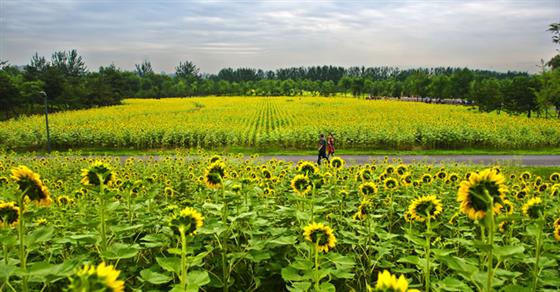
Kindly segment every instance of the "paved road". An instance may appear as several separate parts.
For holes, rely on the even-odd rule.
[[[444,162],[472,163],[476,164],[491,165],[498,164],[502,165],[525,166],[556,166],[560,167],[560,155],[400,155],[396,156],[388,156],[390,160],[395,159],[401,159],[404,163],[421,162],[435,163]],[[371,162],[372,160],[383,161],[385,156],[379,155],[339,155],[349,164],[361,164]],[[316,161],[318,156],[293,156],[295,155],[283,156],[279,155],[277,156],[261,156],[262,159],[268,159],[275,158],[283,160],[296,162],[302,160]]]

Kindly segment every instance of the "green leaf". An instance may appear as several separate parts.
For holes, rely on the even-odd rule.
[[[53,236],[54,231],[54,227],[52,226],[45,226],[39,228],[35,230],[27,237],[28,243],[28,244],[31,248],[33,246],[37,243],[44,242],[50,240]]]
[[[452,277],[446,277],[445,279],[436,283],[443,291],[474,291],[465,283],[464,282]]]
[[[495,247],[493,250],[494,255],[495,255],[499,258],[509,257],[518,254],[523,254],[525,249],[522,245],[519,245],[515,246],[505,246]]]
[[[294,245],[297,241],[297,236],[283,236],[269,241],[270,244],[279,245]]]
[[[407,256],[402,258],[401,258],[397,260],[397,262],[402,263],[408,263],[416,265],[418,265],[420,261],[420,258],[417,256]]]
[[[328,282],[324,282],[319,285],[319,291],[327,291],[335,292],[336,290],[336,289],[334,285]]]
[[[139,250],[139,248],[137,244],[133,245],[124,244],[120,243],[115,243],[106,251],[103,254],[106,259],[116,260],[117,259],[122,259],[131,258],[136,256]]]
[[[119,225],[111,226],[110,229],[112,232],[117,233],[139,229],[140,229],[145,225],[141,224],[136,224],[138,225]]]
[[[177,273],[175,274],[180,274],[181,268],[181,259],[177,257],[156,257],[156,260],[161,268],[167,271]]]
[[[17,269],[16,266],[10,265],[9,264],[7,265],[3,262],[5,261],[1,261],[0,264],[0,279],[5,279],[13,274],[13,272]]]
[[[464,259],[453,256],[446,256],[442,257],[438,257],[439,260],[446,264],[450,268],[460,273],[461,273],[468,278],[475,273],[479,271],[477,267],[465,261]]]
[[[281,272],[282,278],[286,281],[302,281],[310,279],[309,275],[302,274],[301,275],[299,270],[294,268],[293,268],[291,264],[290,266],[283,268],[282,268]]]
[[[173,279],[172,278],[172,277],[168,275],[155,272],[152,271],[148,269],[145,269],[140,272],[142,279],[152,284],[156,284],[157,285],[166,283]]]
[[[192,271],[188,271],[186,279],[187,283],[187,286],[186,291],[193,291],[195,292],[199,290],[199,288],[211,282],[207,271],[195,270]]]
[[[294,282],[296,283],[292,283],[292,287],[288,286],[287,289],[292,292],[307,292],[311,287],[311,283],[309,282]]]

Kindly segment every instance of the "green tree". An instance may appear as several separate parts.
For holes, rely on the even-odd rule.
[[[538,77],[541,85],[539,90],[535,92],[537,102],[541,108],[545,109],[546,116],[548,116],[548,110],[551,106],[555,107],[557,113],[557,117],[560,118],[560,68],[551,71],[545,72]]]
[[[489,79],[476,80],[471,83],[469,96],[475,102],[478,107],[480,111],[486,112],[490,112],[496,110],[500,111],[503,103],[503,97],[498,80],[493,78]]]
[[[154,74],[151,63],[150,61],[146,59],[140,64],[135,64],[136,72],[137,75],[141,77],[146,77],[146,76]]]

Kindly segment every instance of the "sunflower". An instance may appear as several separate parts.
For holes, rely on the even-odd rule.
[[[468,181],[461,182],[457,196],[457,200],[460,204],[460,210],[470,218],[473,220],[478,220],[483,218],[486,216],[486,212],[492,209],[496,213],[500,212],[507,188],[505,184],[505,179],[502,174],[498,174],[494,171],[490,169],[486,169],[479,173],[472,173]],[[491,200],[494,202],[493,206],[489,205]]]
[[[47,225],[48,222],[47,219],[43,218],[39,218],[35,220],[34,223],[38,226],[42,226]]]
[[[386,167],[385,172],[385,173],[390,174],[394,173],[395,172],[395,168],[391,165],[390,165]]]
[[[560,241],[560,227],[556,227],[558,228],[555,228],[553,233],[554,235],[555,240]]]
[[[436,172],[436,177],[443,180],[444,179],[447,177],[447,173],[445,171],[441,171],[437,173]]]
[[[416,292],[420,290],[414,289],[409,289],[408,286],[409,284],[403,274],[397,279],[396,275],[392,275],[389,271],[385,270],[383,272],[379,272],[377,282],[375,288],[371,288],[368,284],[367,289],[369,291],[380,291],[403,292]]]
[[[560,184],[554,184],[551,188],[550,195],[554,197],[559,196],[560,196]]]
[[[19,190],[23,191],[25,197],[32,201],[35,201],[42,205],[50,205],[52,201],[49,190],[42,182],[39,175],[35,173],[25,166],[22,165],[12,169],[12,177],[18,186]]]
[[[302,161],[304,162],[300,162],[298,166],[297,171],[303,174],[308,175],[315,174],[319,172],[319,168],[313,163],[308,161]]]
[[[542,200],[538,197],[532,197],[527,203],[523,205],[522,210],[524,215],[530,217],[528,218],[536,219],[542,216],[544,209],[543,210]]]
[[[553,224],[553,228],[560,228],[560,217],[556,219]]]
[[[73,203],[74,203],[74,199],[68,196],[64,196],[64,195],[56,198],[56,201],[58,205],[69,205]]]
[[[86,265],[81,269],[78,270],[75,275],[70,278],[70,284],[68,287],[68,291],[78,292],[85,291],[105,291],[120,292],[124,291],[124,281],[118,279],[120,272],[111,265],[107,265],[103,262],[96,267],[92,265]]]
[[[513,226],[514,222],[515,221],[503,221],[498,225],[499,227],[499,231],[503,233],[504,233],[509,230]]]
[[[384,184],[385,188],[389,190],[393,190],[399,187],[397,186],[399,185],[397,180],[393,178],[388,178],[384,180]]]
[[[525,181],[529,180],[531,177],[532,176],[531,173],[530,173],[526,171],[527,172],[523,172],[520,176],[521,179]]]
[[[560,182],[560,173],[556,172],[555,172],[550,175],[549,180],[553,182]]]
[[[212,155],[214,156],[210,157],[209,162],[211,164],[218,162],[222,162],[222,157],[218,155]]]
[[[429,195],[427,196],[419,197],[412,202],[408,209],[409,214],[410,212],[411,219],[420,222],[424,222],[428,217],[431,219],[435,219],[443,210],[441,201],[433,195]]]
[[[238,184],[234,184],[233,186],[232,184],[231,190],[236,193],[240,192],[242,188],[242,185]]]
[[[19,221],[19,207],[17,207],[15,202],[4,202],[0,201],[0,227],[5,227],[9,226],[13,227],[17,225]]]
[[[376,185],[374,183],[370,182],[365,182],[359,185],[359,193],[365,196],[373,195],[373,194],[377,193],[378,190]]]
[[[421,180],[424,183],[431,183],[432,181],[432,176],[429,174],[423,174]]]
[[[270,179],[272,178],[272,174],[270,170],[266,169],[264,169],[260,172],[262,173],[262,177],[266,179]]]
[[[180,233],[183,232],[187,235],[194,235],[199,228],[202,227],[204,218],[199,212],[192,208],[188,207],[180,211],[180,213],[173,216],[170,221],[170,224],[174,229]]]
[[[0,176],[0,186],[7,185],[9,182],[8,178],[4,176]]]
[[[529,191],[527,188],[523,188],[515,193],[515,196],[516,200],[520,201],[524,199],[528,195]]]
[[[204,176],[204,183],[210,188],[218,188],[222,183],[222,181],[225,176],[225,164],[222,162],[216,162],[212,164],[211,164],[206,168]]]
[[[364,198],[361,202],[356,213],[353,215],[353,219],[362,221],[366,218],[372,205],[372,203],[368,198]]]
[[[372,173],[370,169],[366,168],[364,168],[359,171],[356,178],[357,181],[367,181],[372,179]]]
[[[173,188],[169,187],[165,187],[164,189],[164,193],[165,197],[172,197],[174,195],[175,191],[174,192]]]
[[[108,165],[100,161],[95,161],[90,167],[86,169],[82,169],[82,173],[81,174],[82,178],[81,183],[84,185],[99,186],[102,182],[104,186],[105,185],[111,185],[114,180],[116,175]]]
[[[543,182],[542,177],[538,176],[535,179],[534,186],[540,186]]]
[[[413,183],[412,178],[412,176],[408,173],[404,173],[401,177],[401,183],[406,186],[408,186],[412,184]]]
[[[304,232],[303,234],[305,239],[317,245],[318,251],[321,252],[328,252],[329,250],[334,248],[336,243],[336,239],[331,228],[321,223],[312,223],[304,228]]]
[[[291,182],[291,186],[294,191],[295,192],[300,195],[304,195],[311,191],[312,189],[312,185],[311,181],[307,176],[302,174],[298,174],[293,178]]]
[[[449,180],[452,182],[457,182],[459,179],[459,175],[455,173],[451,173],[450,175],[449,173]]]
[[[512,202],[506,199],[505,198],[502,205],[506,214],[511,215],[513,214],[514,210],[514,206]]]
[[[338,157],[335,157],[331,159],[330,164],[333,168],[338,169],[344,168],[345,162],[342,158]]]
[[[402,176],[404,174],[407,172],[407,167],[405,165],[401,164],[397,166],[396,171],[397,174]]]

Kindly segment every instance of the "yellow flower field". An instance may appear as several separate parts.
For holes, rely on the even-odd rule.
[[[482,113],[477,112],[467,107],[393,101],[373,101],[348,98],[298,97],[202,97],[204,98],[129,99],[119,106],[55,113],[49,116],[52,143],[55,148],[60,149],[87,147],[110,147],[142,149],[168,147],[218,147],[229,146],[300,149],[313,149],[320,133],[334,133],[337,146],[346,149],[362,149],[379,148],[402,149],[422,148],[427,149],[483,148],[496,149],[528,149],[554,147],[560,147],[560,121],[556,119],[545,119]],[[43,147],[47,142],[43,115],[0,122],[0,147],[11,149],[34,149]]]

